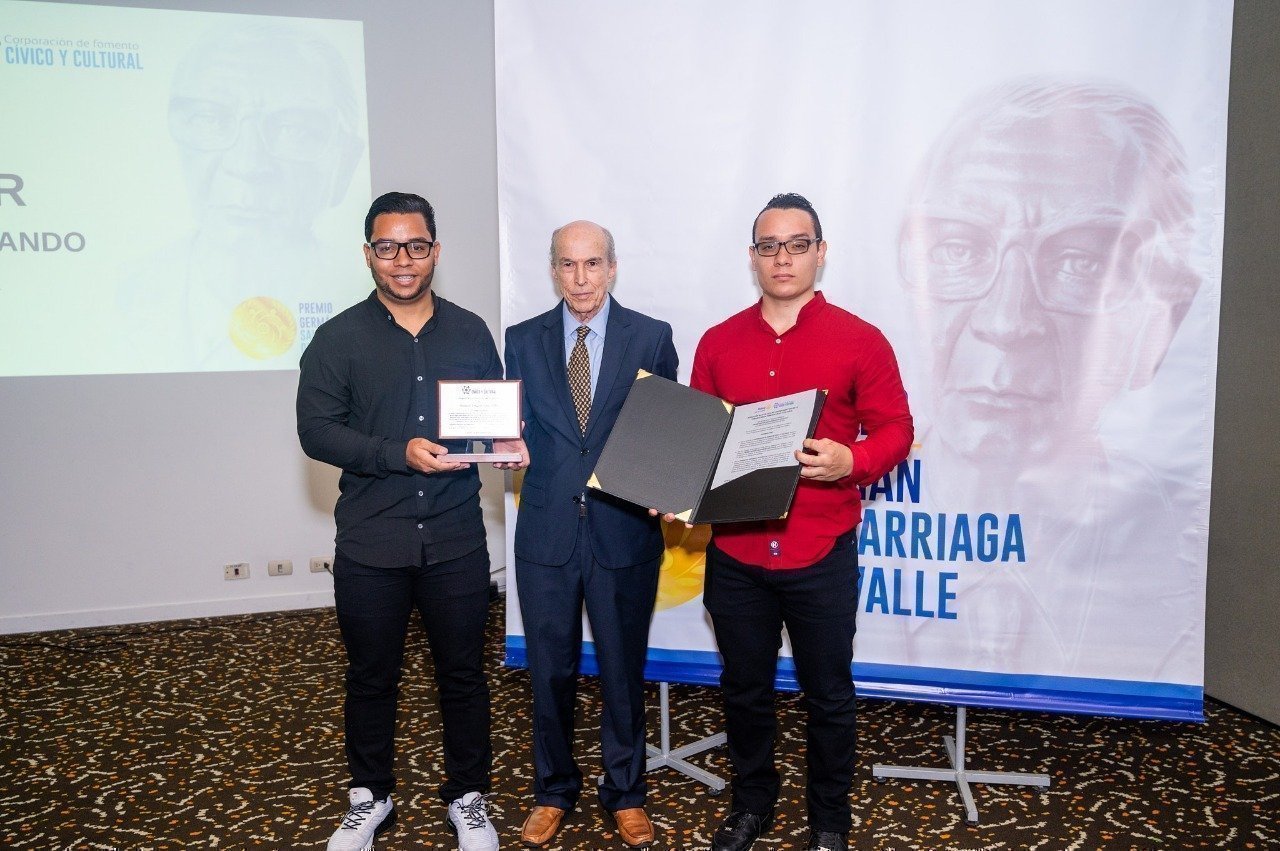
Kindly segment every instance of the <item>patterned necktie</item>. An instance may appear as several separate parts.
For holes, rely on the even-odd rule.
[[[568,362],[568,378],[581,432],[585,435],[591,404],[591,385],[590,362],[585,343],[585,339],[590,330],[587,326],[583,325],[577,328],[577,338]]]

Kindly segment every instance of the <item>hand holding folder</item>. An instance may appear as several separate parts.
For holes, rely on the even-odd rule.
[[[826,395],[822,391],[813,390],[736,407],[717,398],[640,370],[587,486],[690,523],[716,523],[785,518],[802,470],[794,455],[814,431]]]

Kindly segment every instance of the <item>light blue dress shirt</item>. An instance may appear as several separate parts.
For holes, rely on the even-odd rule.
[[[606,330],[611,303],[611,296],[607,296],[600,311],[586,324],[590,331],[586,336],[585,343],[590,363],[590,376],[592,399],[595,399]],[[573,348],[577,340],[577,329],[581,324],[570,312],[566,305],[562,300],[562,312],[563,326],[565,330],[564,345],[565,362],[567,366]]]

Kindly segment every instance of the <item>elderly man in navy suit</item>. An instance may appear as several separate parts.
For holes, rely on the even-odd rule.
[[[563,299],[554,309],[507,329],[505,351],[507,378],[523,380],[525,437],[531,460],[522,488],[515,538],[515,566],[534,696],[535,805],[523,825],[521,840],[529,847],[549,844],[582,791],[582,775],[571,753],[583,601],[592,627],[604,701],[601,723],[603,778],[598,790],[603,808],[612,814],[622,841],[632,847],[648,847],[655,833],[645,811],[645,729],[643,671],[664,543],[659,523],[644,510],[585,487],[639,368],[674,381],[678,363],[670,325],[623,307],[608,294],[617,270],[613,237],[604,227],[580,220],[556,229],[551,238],[551,271]]]

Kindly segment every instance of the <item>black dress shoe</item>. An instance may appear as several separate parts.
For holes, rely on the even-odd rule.
[[[848,851],[847,834],[835,832],[818,831],[811,828],[808,841],[805,847],[806,851]]]
[[[774,819],[774,812],[772,808],[763,815],[740,810],[731,812],[714,833],[712,843],[712,851],[747,851],[761,834],[772,826]]]

